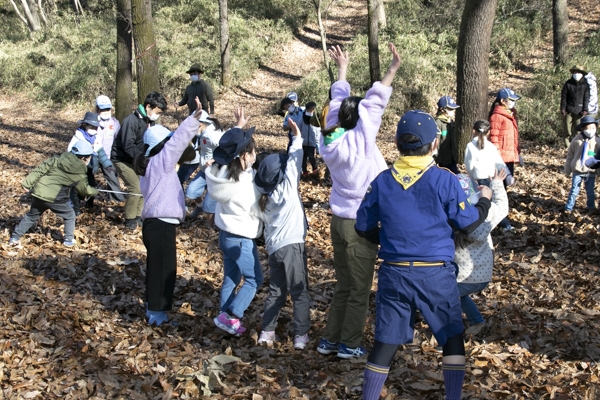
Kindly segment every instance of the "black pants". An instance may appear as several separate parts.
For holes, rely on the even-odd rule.
[[[147,250],[146,291],[146,300],[148,304],[148,310],[155,311],[169,311],[172,307],[177,268],[176,251],[176,231],[177,225],[165,222],[155,218],[144,219],[142,228],[143,242]]]
[[[101,165],[100,166],[103,174],[108,187],[111,191],[115,191],[120,192],[121,190],[119,179],[116,172],[111,172]],[[109,197],[113,200],[119,202],[125,202],[125,195],[118,193],[108,193]]]
[[[64,240],[74,240],[75,218],[75,213],[67,202],[55,203],[47,202],[37,198],[33,197],[30,210],[16,227],[11,237],[19,238],[25,234],[38,220],[46,210],[50,210],[60,217],[64,219]]]
[[[70,199],[73,205],[73,209],[76,214],[80,214],[82,205],[81,206],[81,202],[86,198],[80,195],[73,187],[70,193]],[[88,182],[91,187],[96,187],[97,183],[91,168],[87,168],[87,176]],[[94,197],[89,197],[86,203],[86,206],[93,207]]]
[[[317,164],[315,156],[315,152],[316,148],[311,146],[302,146],[303,150],[302,169],[303,173],[307,173],[307,159],[310,163],[312,168],[312,172],[315,172],[317,169]]]

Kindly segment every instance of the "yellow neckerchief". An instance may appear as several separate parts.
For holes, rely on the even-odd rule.
[[[433,157],[429,156],[401,156],[393,165],[391,169],[392,175],[396,181],[402,185],[405,190],[407,189],[420,179],[427,170],[435,164]]]
[[[438,119],[447,124],[454,121],[446,114],[439,114],[441,115],[437,116]]]

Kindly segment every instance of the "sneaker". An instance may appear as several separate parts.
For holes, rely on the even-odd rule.
[[[11,246],[16,246],[20,245],[20,239],[16,237],[11,237],[9,240],[8,244]]]
[[[168,317],[166,312],[164,311],[156,311],[146,310],[146,315],[148,319],[148,324],[151,325],[155,324],[153,325],[159,326],[163,323],[168,321]]]
[[[508,225],[504,227],[503,228],[503,232],[512,232],[516,229],[513,227],[509,224],[510,225]]]
[[[125,228],[132,231],[136,229],[138,226],[136,219],[126,219],[125,222]]]
[[[366,349],[360,346],[356,348],[350,348],[346,347],[346,345],[340,342],[337,353],[337,357],[345,359],[355,358],[359,358],[365,356],[367,353]]]
[[[143,225],[143,220],[141,216],[139,216],[135,218],[135,223],[136,221],[137,226],[142,227]]]
[[[294,338],[294,348],[297,349],[303,350],[306,346],[310,339],[309,338],[308,334],[307,333],[303,335],[296,335]]]
[[[239,319],[230,317],[227,312],[221,312],[218,317],[214,318],[213,320],[216,326],[221,329],[233,335],[240,336],[246,331],[246,328],[244,327]]]
[[[76,243],[74,239],[69,240],[65,239],[63,242],[63,245],[67,247],[73,247]]]
[[[261,331],[260,337],[259,338],[257,342],[259,344],[265,344],[269,346],[273,345],[273,344],[276,340],[276,336],[274,331]]]
[[[327,355],[334,353],[337,353],[338,351],[339,344],[330,342],[327,340],[323,338],[321,338],[319,344],[317,348],[317,350],[320,354]]]

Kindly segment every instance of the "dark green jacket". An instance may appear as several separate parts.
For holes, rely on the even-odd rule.
[[[81,195],[86,196],[93,197],[98,195],[98,190],[89,186],[87,175],[87,166],[71,152],[66,152],[51,158],[43,162],[38,166],[23,180],[22,185],[26,190],[30,190],[33,196],[41,200],[48,202],[62,203],[68,201],[70,189],[74,187]]]
[[[456,136],[455,127],[455,123],[447,121],[443,116],[439,116],[434,119],[439,130],[438,137],[439,138],[438,153],[436,157],[436,162],[440,165],[447,165],[457,163],[458,159],[458,139]]]
[[[192,114],[196,109],[195,96],[199,98],[203,110],[210,114],[214,114],[214,97],[212,88],[210,84],[204,80],[200,79],[198,82],[194,82],[187,86],[182,100],[178,104],[179,106],[188,105],[189,114]],[[208,109],[210,104],[210,110]]]

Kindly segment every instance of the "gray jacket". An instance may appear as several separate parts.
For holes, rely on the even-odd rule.
[[[290,244],[304,243],[307,231],[307,225],[303,207],[298,190],[302,160],[302,137],[294,137],[288,152],[289,158],[286,167],[284,179],[270,195],[262,218],[265,227],[264,232],[267,253],[270,255],[279,249]]]
[[[299,118],[299,120],[297,124],[302,136],[303,142],[303,146],[317,147],[317,144],[315,130],[316,128],[308,123],[305,122],[303,116]]]

